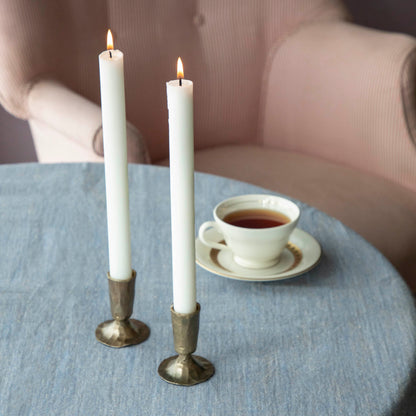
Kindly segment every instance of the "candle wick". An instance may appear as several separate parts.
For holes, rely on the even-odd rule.
[[[112,58],[112,53],[110,49],[109,52],[110,58]]]
[[[179,78],[179,86],[182,86],[182,78]]]

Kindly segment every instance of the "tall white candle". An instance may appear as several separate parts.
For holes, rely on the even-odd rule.
[[[115,280],[129,280],[132,274],[129,205],[128,177],[125,104],[124,75],[123,52],[113,49],[111,32],[108,30],[107,45],[107,50],[101,53],[99,57],[101,100],[104,149],[106,193],[109,258],[109,270],[111,278]]]
[[[167,97],[169,116],[170,179],[171,201],[172,262],[173,276],[173,300],[174,310],[178,313],[193,313],[196,309],[195,254],[194,198],[194,146],[193,123],[193,83],[188,80],[183,80],[183,69],[180,73],[181,62],[179,57],[178,62],[178,79],[167,82]]]

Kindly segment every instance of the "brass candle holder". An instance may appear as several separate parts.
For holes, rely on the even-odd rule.
[[[108,272],[107,274],[109,287],[110,303],[113,319],[101,323],[96,329],[95,334],[98,341],[110,347],[119,348],[138,344],[146,340],[150,334],[150,330],[147,325],[142,322],[135,319],[129,319],[132,314],[134,301],[136,272],[133,269],[131,278],[126,281],[113,280]]]
[[[158,372],[161,378],[171,384],[186,386],[191,386],[205,381],[213,376],[215,369],[211,362],[202,357],[191,355],[196,351],[199,327],[199,322],[200,306],[197,302],[197,307],[195,312],[187,314],[176,313],[172,305],[171,308],[171,316],[175,351],[179,354],[163,360],[158,368]]]

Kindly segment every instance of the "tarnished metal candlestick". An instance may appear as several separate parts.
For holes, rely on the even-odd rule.
[[[135,285],[136,273],[133,269],[131,278],[126,281],[113,280],[108,272],[107,276],[108,278],[111,312],[114,319],[103,322],[97,328],[95,334],[98,341],[108,346],[118,348],[138,344],[144,341],[149,337],[150,329],[143,322],[133,319],[129,319],[132,314],[135,290]]]
[[[173,306],[171,306],[171,314],[175,351],[180,354],[166,359],[161,363],[158,369],[158,373],[163,380],[176,385],[189,386],[201,383],[211,378],[215,371],[214,366],[207,359],[191,354],[196,351],[198,337],[199,323],[200,306],[197,302],[197,308],[195,312],[188,314],[181,314],[174,311]]]

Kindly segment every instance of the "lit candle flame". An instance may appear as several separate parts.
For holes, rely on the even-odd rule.
[[[184,73],[183,64],[181,58],[179,57],[177,61],[177,78],[179,79],[183,79],[184,77]]]
[[[110,28],[107,33],[107,50],[113,50],[114,48],[113,42],[113,38]]]

